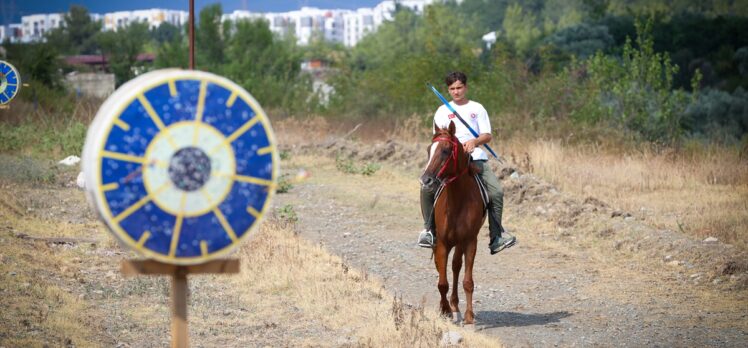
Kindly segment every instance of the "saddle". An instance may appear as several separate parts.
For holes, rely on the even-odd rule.
[[[486,214],[489,202],[489,198],[487,189],[486,189],[485,185],[478,174],[474,174],[473,177],[477,183],[480,191],[483,204],[483,213],[485,217],[485,213]],[[444,189],[446,185],[441,185],[437,190],[434,197],[434,206],[436,203],[440,195]]]

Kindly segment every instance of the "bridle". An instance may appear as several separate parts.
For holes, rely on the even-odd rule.
[[[443,164],[436,176],[439,179],[447,169],[451,161],[453,164],[455,174],[445,180],[442,180],[442,185],[445,186],[449,184],[467,172],[469,168],[469,165],[466,165],[462,171],[460,172],[458,168],[458,146],[462,146],[455,137],[448,137],[443,134],[436,134],[432,139],[432,143],[444,141],[448,142],[452,144],[452,151],[449,158]],[[469,162],[469,156],[468,159]]]

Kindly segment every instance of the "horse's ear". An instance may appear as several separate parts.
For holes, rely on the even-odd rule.
[[[440,129],[435,122],[433,122],[434,130],[434,134],[437,134],[438,133]]]
[[[455,121],[450,121],[449,130],[450,135],[454,135],[456,130],[456,128],[454,122]]]

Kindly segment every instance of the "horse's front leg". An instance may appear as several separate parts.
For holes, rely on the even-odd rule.
[[[477,247],[477,239],[474,239],[467,247],[465,251],[465,271],[463,283],[466,299],[466,310],[463,324],[474,324],[473,299],[474,284],[473,277],[473,268]]]
[[[449,303],[447,300],[447,294],[449,287],[446,272],[446,267],[449,250],[447,248],[443,243],[437,242],[434,259],[438,274],[438,287],[441,297],[440,305],[441,307],[441,313],[446,316],[451,314]]]
[[[459,296],[458,291],[459,277],[462,266],[463,250],[463,246],[457,246],[454,253],[452,263],[453,281],[453,285],[452,292],[450,298],[450,304],[452,315],[453,322],[458,323],[462,321],[461,314],[459,308]]]

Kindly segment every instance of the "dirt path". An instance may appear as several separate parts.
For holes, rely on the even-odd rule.
[[[745,290],[718,289],[705,282],[697,267],[689,271],[687,262],[653,259],[639,239],[658,240],[670,236],[666,234],[650,239],[649,235],[625,224],[632,217],[611,218],[610,213],[597,211],[593,204],[586,204],[590,214],[575,212],[575,220],[565,228],[547,225],[554,207],[546,206],[550,212],[520,204],[533,193],[524,191],[507,195],[506,226],[518,236],[518,245],[495,256],[489,255],[487,247],[487,227],[482,229],[475,270],[477,330],[497,337],[510,346],[746,346],[748,342],[748,302]],[[382,279],[390,292],[411,303],[438,306],[437,281],[430,250],[418,248],[414,242],[421,227],[415,170],[386,167],[372,176],[344,174],[337,170],[333,159],[298,156],[291,159],[287,172],[304,167],[312,172],[311,179],[276,197],[274,204],[278,207],[290,205],[298,216],[297,228],[303,237],[322,244],[357,267]],[[599,237],[589,238],[575,232],[575,227],[598,224]],[[504,185],[515,191],[518,185],[505,178]],[[651,251],[678,255],[678,249]],[[616,241],[606,237],[615,233],[620,237]],[[671,246],[691,242],[673,241]],[[628,254],[614,250],[632,250]]]

